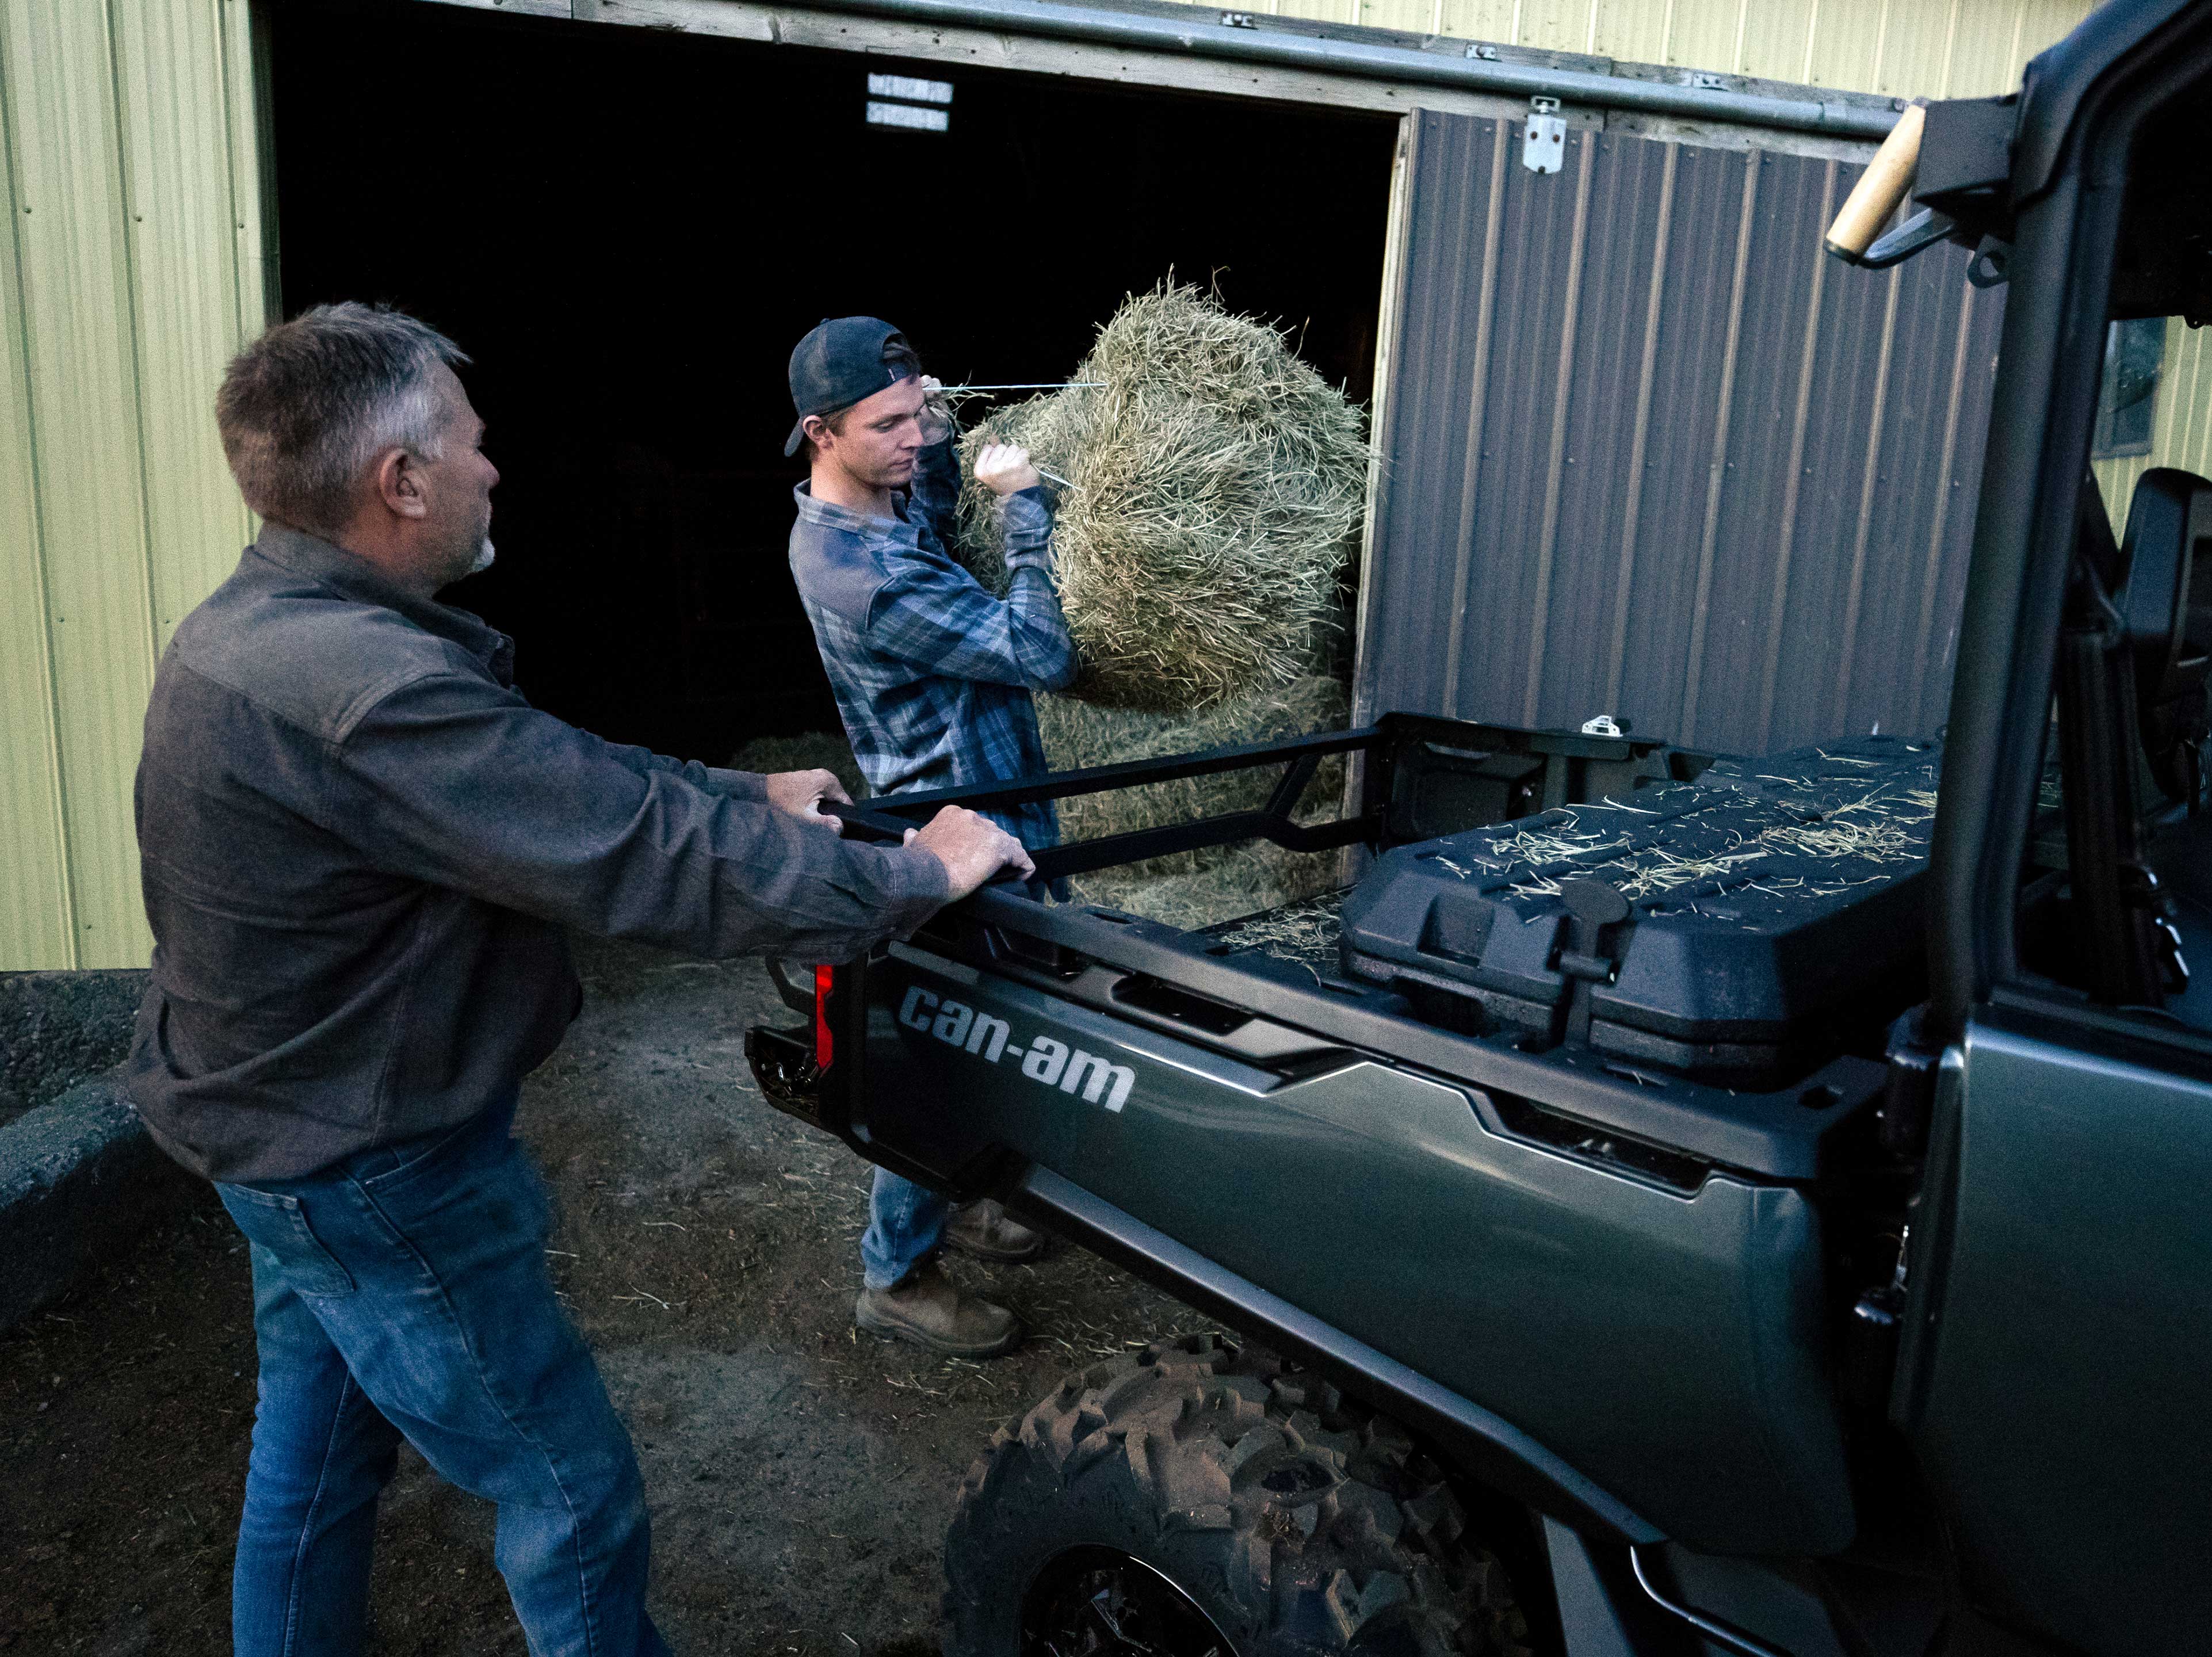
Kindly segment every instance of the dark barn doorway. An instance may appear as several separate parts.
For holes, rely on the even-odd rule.
[[[794,339],[823,316],[867,311],[903,326],[932,371],[950,382],[1062,379],[1121,297],[1168,273],[1217,283],[1228,304],[1300,328],[1306,357],[1359,401],[1370,399],[1395,120],[605,27],[491,16],[422,3],[295,3],[276,9],[271,54],[284,309],[342,297],[392,301],[452,333],[476,359],[465,374],[504,479],[494,499],[499,564],[448,595],[519,637],[520,683],[538,704],[610,738],[719,764],[752,735],[838,727],[783,556],[799,466],[780,454],[791,419],[784,366]],[[951,80],[949,131],[932,134],[866,123],[870,73]]]

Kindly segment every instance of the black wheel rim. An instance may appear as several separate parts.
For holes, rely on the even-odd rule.
[[[1090,1545],[1060,1554],[1037,1572],[1023,1599],[1021,1657],[1237,1657],[1234,1648],[1192,1598],[1158,1569],[1123,1551]]]

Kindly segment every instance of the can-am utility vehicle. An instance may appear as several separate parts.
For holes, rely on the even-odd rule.
[[[1942,742],[1856,740],[1761,759],[1709,756],[1625,735],[1531,733],[1395,714],[1353,731],[856,808],[850,832],[895,834],[948,799],[1010,803],[1270,765],[1282,778],[1264,807],[1064,846],[1036,859],[1049,877],[1252,838],[1343,858],[1348,892],[1200,932],[988,888],[899,943],[787,987],[810,1021],[749,1044],[766,1092],[878,1163],[962,1197],[993,1193],[1238,1331],[1139,1352],[1077,1374],[993,1445],[966,1483],[947,1543],[949,1648],[957,1657],[1280,1657],[1293,1653],[2189,1654],[2212,1647],[2212,990],[2186,966],[2212,958],[2212,817],[2203,811],[2212,631],[2212,482],[2167,468],[2145,472],[2128,502],[2100,502],[2087,469],[2108,324],[2132,317],[2212,315],[2212,3],[2112,3],[2032,64],[2017,94],[1916,109],[1869,171],[1832,245],[1877,265],[1946,238],[1974,247],[1973,277],[2008,287],[1949,721]],[[1324,763],[1357,779],[1332,819],[1297,808]],[[1876,241],[1909,187],[1920,211]]]

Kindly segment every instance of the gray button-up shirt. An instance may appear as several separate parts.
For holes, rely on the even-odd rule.
[[[708,959],[769,951],[809,959],[845,960],[916,927],[948,894],[943,866],[924,851],[854,845],[766,804],[763,780],[603,741],[532,708],[512,685],[513,643],[472,615],[400,591],[364,562],[324,541],[272,525],[177,632],[156,673],[135,794],[143,891],[156,946],[131,1063],[131,1094],[158,1142],[181,1163],[215,1179],[243,1182],[305,1177],[356,1151],[467,1121],[550,1053],[581,1002],[563,928],[648,941]]]

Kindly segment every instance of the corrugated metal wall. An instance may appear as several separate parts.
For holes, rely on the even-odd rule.
[[[1752,752],[1869,729],[1923,731],[1942,721],[2002,300],[1965,284],[1962,252],[1939,249],[1885,274],[1851,271],[1822,253],[1820,236],[1857,170],[1842,162],[1571,131],[1564,171],[1540,176],[1521,166],[1517,125],[1424,113],[1414,119],[1394,296],[1395,375],[1385,408],[1357,695],[1362,713],[1395,708],[1534,726],[1573,725],[1603,711],[1693,745]]]
[[[0,883],[0,968],[143,965],[151,944],[139,904],[130,793],[154,661],[176,623],[233,565],[251,529],[222,462],[210,405],[224,361],[266,317],[275,290],[264,241],[250,20],[243,0],[9,0],[0,6],[0,143],[9,233],[0,236],[0,836],[9,867]]]
[[[1266,0],[1247,9],[1516,46],[1896,95],[1974,96],[2012,90],[2027,58],[2067,33],[2094,8],[2087,0]]]

